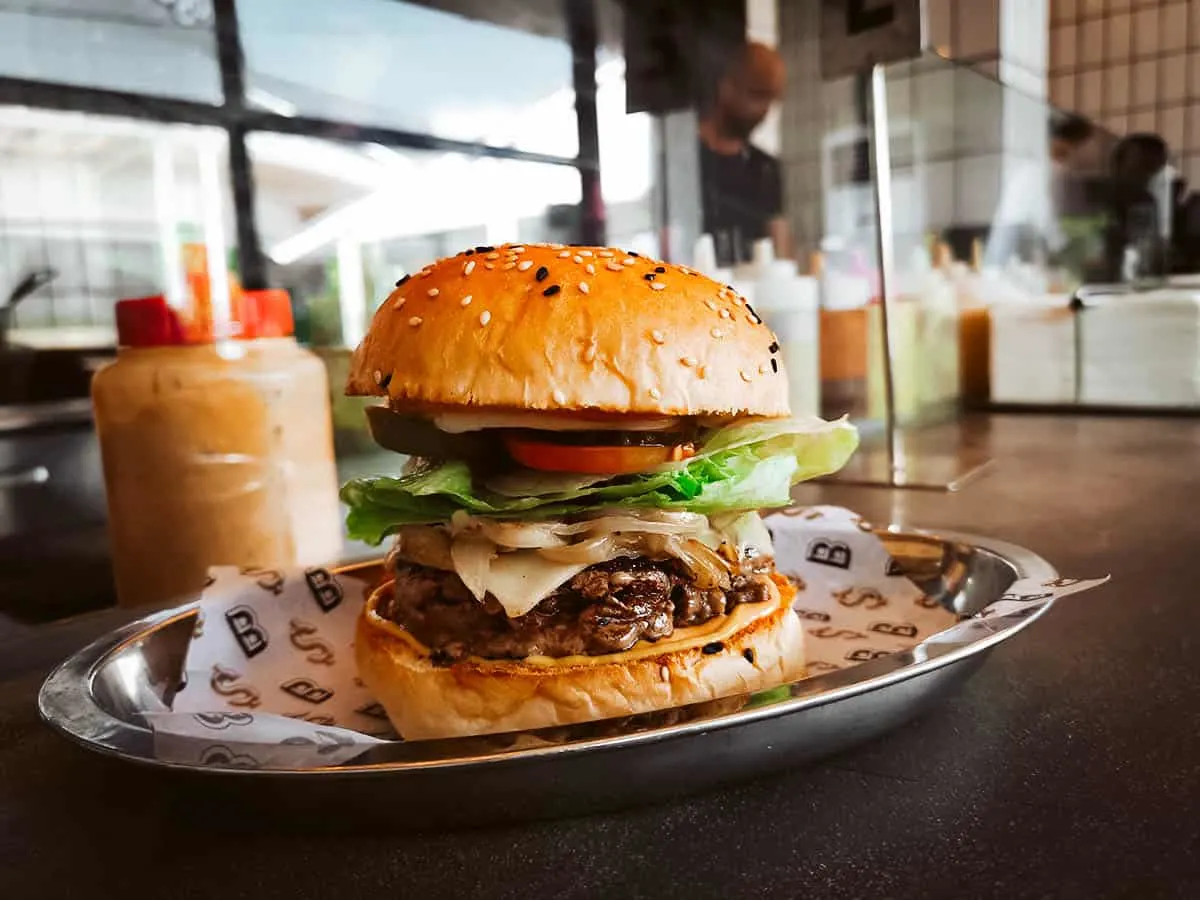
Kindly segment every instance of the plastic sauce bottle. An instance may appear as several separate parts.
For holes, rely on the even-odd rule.
[[[759,262],[754,301],[757,311],[776,334],[789,380],[789,400],[792,414],[798,416],[819,416],[821,412],[820,394],[821,380],[819,353],[819,290],[816,278],[798,276],[796,262],[784,259],[773,259],[768,256]]]
[[[91,390],[106,483],[110,536],[119,605],[136,606],[185,598],[203,587],[209,565],[266,568],[335,562],[342,544],[326,370],[320,360],[294,342],[289,301],[285,292],[248,292],[241,304],[241,334],[237,339],[215,341],[211,334],[191,333],[161,296],[117,303],[118,360],[96,373]]]

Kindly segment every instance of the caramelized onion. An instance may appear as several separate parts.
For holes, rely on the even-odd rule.
[[[512,562],[524,554],[535,554],[551,564],[585,567],[624,557],[675,558],[687,569],[698,589],[730,588],[730,572],[747,549],[753,553],[766,531],[755,513],[753,521],[726,517],[718,530],[701,514],[656,510],[608,510],[574,523],[499,521],[456,513],[449,526],[407,526],[399,530],[396,553],[412,562],[458,573],[468,588],[482,600],[494,560]]]
[[[451,538],[445,529],[435,526],[412,525],[404,526],[397,531],[396,553],[401,557],[411,562],[446,571],[454,571],[455,567],[451,552]]]

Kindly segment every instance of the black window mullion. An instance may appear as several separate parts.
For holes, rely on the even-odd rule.
[[[596,54],[598,43],[598,27],[594,0],[565,0],[565,16],[572,54],[572,72],[578,139],[578,158],[581,183],[581,218],[579,239],[586,244],[602,245],[606,242],[605,211],[602,197],[599,166],[599,142],[596,97]]]
[[[243,119],[245,108],[244,55],[234,0],[214,0],[215,34],[225,107],[234,113],[234,119],[226,128],[231,189],[235,221],[239,271],[243,286],[251,291],[268,287],[266,270],[256,223],[254,175],[246,144],[247,131]]]

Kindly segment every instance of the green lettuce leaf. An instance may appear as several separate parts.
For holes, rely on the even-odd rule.
[[[511,482],[502,493],[475,482],[465,462],[449,461],[428,465],[404,477],[374,477],[353,479],[342,488],[341,498],[349,508],[347,524],[350,537],[375,544],[403,525],[445,522],[457,511],[502,518],[556,518],[604,507],[632,507],[688,510],[705,514],[788,505],[793,484],[835,472],[843,466],[858,445],[857,431],[845,419],[830,423],[819,419],[751,419],[710,432],[702,439],[698,456],[645,473],[603,480],[576,477],[531,479],[537,491],[516,497]]]

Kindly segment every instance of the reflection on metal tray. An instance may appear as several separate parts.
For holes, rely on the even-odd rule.
[[[345,765],[318,769],[241,770],[227,767],[197,768],[159,759],[141,714],[169,706],[183,665],[195,618],[195,606],[153,615],[111,634],[76,654],[48,678],[39,697],[42,716],[54,727],[85,746],[116,757],[178,772],[238,776],[239,797],[259,796],[273,805],[352,804],[378,813],[388,809],[411,825],[559,815],[631,804],[764,774],[822,757],[882,734],[923,711],[974,672],[992,646],[1016,633],[1049,608],[1049,602],[1033,615],[997,616],[962,641],[926,640],[906,651],[809,678],[775,690],[622,719],[540,731],[453,740],[380,744]],[[877,533],[901,568],[933,601],[961,616],[971,616],[995,601],[1019,578],[1051,579],[1057,575],[1049,564],[1029,551],[993,540],[946,533],[940,535]]]

